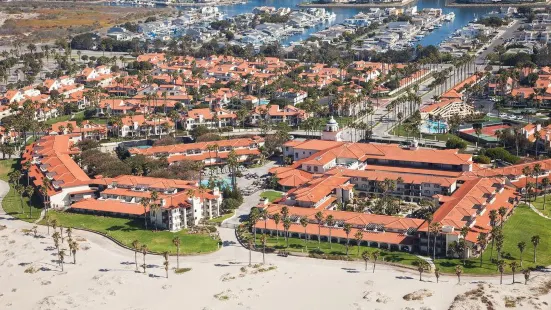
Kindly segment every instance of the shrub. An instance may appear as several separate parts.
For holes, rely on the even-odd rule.
[[[473,160],[475,163],[486,164],[490,164],[491,160],[488,156],[482,155],[478,155],[480,156],[475,156],[474,155]]]
[[[188,272],[192,270],[191,268],[177,268],[179,269],[175,269],[174,272],[177,274],[182,274]]]
[[[520,159],[519,157],[513,155],[508,151],[501,147],[498,147],[494,148],[487,149],[481,154],[495,160],[497,159],[505,161],[510,163],[513,164],[517,163]]]
[[[467,142],[464,140],[458,137],[454,137],[456,136],[452,137],[446,142],[446,148],[451,149],[465,149],[467,146]]]

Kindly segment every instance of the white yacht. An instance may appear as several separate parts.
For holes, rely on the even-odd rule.
[[[451,13],[448,13],[444,19],[447,21],[451,21],[455,19],[455,13],[453,12],[449,12]]]

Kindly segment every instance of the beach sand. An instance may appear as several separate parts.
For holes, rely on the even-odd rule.
[[[30,224],[0,216],[0,225],[7,226],[0,233],[0,309],[168,309],[174,307],[189,309],[422,309],[448,309],[456,299],[453,309],[487,309],[481,299],[490,300],[495,309],[503,309],[507,298],[515,300],[517,309],[550,309],[551,296],[540,289],[547,281],[551,283],[551,275],[533,272],[528,287],[520,283],[511,285],[511,276],[504,277],[504,285],[499,286],[499,278],[463,278],[461,284],[457,284],[457,277],[443,276],[437,285],[432,274],[424,274],[424,281],[420,283],[418,273],[379,264],[373,274],[370,266],[365,272],[363,262],[324,261],[306,258],[266,255],[267,264],[263,272],[260,268],[248,267],[248,252],[235,242],[234,231],[221,228],[221,236],[226,245],[219,251],[205,256],[180,257],[180,267],[193,268],[188,273],[176,274],[171,270],[166,279],[162,256],[146,255],[147,273],[135,272],[134,253],[119,247],[107,239],[92,233],[74,230],[73,239],[79,240],[81,250],[77,252],[77,265],[72,265],[72,258],[67,255],[64,272],[59,268],[52,238],[46,235],[46,227],[38,227],[40,237],[25,235],[22,229],[31,228]],[[253,264],[262,262],[262,254],[252,252]],[[170,257],[171,269],[176,266],[176,257]],[[31,266],[37,271],[33,273],[24,273]],[[138,252],[138,264],[144,257]],[[405,300],[404,295],[414,293],[407,298],[416,300]],[[520,273],[516,281],[524,281]],[[476,291],[482,282],[483,289]],[[455,296],[469,292],[467,296]],[[516,297],[528,297],[519,301]]]

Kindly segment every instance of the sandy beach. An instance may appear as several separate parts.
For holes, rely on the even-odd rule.
[[[171,270],[166,279],[162,256],[146,255],[147,273],[136,272],[133,253],[96,234],[75,230],[72,237],[80,243],[76,265],[72,264],[73,258],[67,255],[63,273],[57,262],[57,257],[52,238],[48,236],[46,227],[38,227],[38,237],[24,234],[23,229],[33,228],[31,224],[11,219],[0,210],[0,309],[167,309],[178,305],[189,309],[301,309],[486,309],[489,301],[497,309],[505,309],[505,302],[514,302],[517,309],[549,309],[551,302],[551,275],[533,272],[528,286],[524,286],[522,273],[517,274],[517,283],[512,284],[511,276],[504,276],[504,285],[499,285],[499,277],[479,278],[463,277],[459,285],[455,276],[442,276],[437,284],[433,273],[423,274],[424,281],[420,282],[418,273],[379,264],[375,273],[371,273],[371,263],[365,272],[363,262],[347,262],[316,260],[311,258],[266,256],[267,266],[247,267],[249,252],[236,243],[233,229],[219,230],[225,245],[222,249],[210,255],[180,258],[180,267],[188,267],[193,269],[185,274],[176,274]],[[253,264],[262,263],[262,253],[252,253]],[[170,269],[176,267],[176,258],[171,256]],[[143,256],[138,252],[138,263],[142,264]],[[36,272],[26,273],[32,267]]]

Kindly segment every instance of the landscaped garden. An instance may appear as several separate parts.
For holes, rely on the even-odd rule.
[[[346,255],[346,245],[344,244],[324,242],[318,243],[318,240],[310,240],[305,243],[304,239],[296,238],[289,238],[289,246],[286,248],[286,239],[282,236],[276,237],[267,235],[266,247],[275,249],[277,251],[281,250],[300,253],[307,253],[312,256],[325,254],[326,256],[343,257]],[[411,266],[420,259],[412,254],[406,252],[394,251],[388,251],[371,247],[362,246],[358,247],[355,243],[354,239],[351,237],[349,245],[349,258],[351,259],[362,260],[362,253],[367,250],[370,254],[377,250],[380,250],[379,262],[387,262]],[[257,234],[256,248],[262,249],[261,234]]]
[[[523,268],[533,268],[539,266],[547,266],[551,265],[551,221],[540,216],[525,205],[520,205],[515,209],[514,213],[505,223],[503,228],[504,240],[502,252],[504,261],[507,263],[506,272],[510,272],[509,263],[516,261],[520,264],[520,252],[518,247],[518,243],[524,241],[526,244],[523,255]],[[492,255],[491,255],[491,241],[482,257],[482,267],[480,267],[480,258],[474,258],[466,260],[464,268],[464,273],[473,274],[499,274],[496,264],[490,261],[491,256],[496,259],[497,256],[495,246]],[[453,273],[456,265],[462,264],[462,260],[458,259],[437,259],[435,263],[444,272]],[[531,242],[531,238],[536,235],[540,236],[540,241],[537,247],[537,262],[533,263],[533,258],[534,248]]]
[[[180,254],[193,254],[215,252],[218,248],[218,240],[204,233],[190,234],[186,229],[178,232],[160,231],[154,231],[154,226],[148,226],[148,230],[144,230],[144,221],[140,218],[134,219],[98,216],[65,212],[49,211],[48,214],[50,221],[56,220],[58,224],[64,227],[82,228],[100,232],[113,238],[125,245],[130,247],[134,240],[138,240],[140,244],[144,244],[148,246],[149,250],[153,252],[161,252],[168,251],[173,254],[176,254],[176,249],[172,240],[176,237],[181,238]],[[45,219],[40,223],[46,225]]]
[[[38,201],[37,194],[33,195],[33,200],[31,204],[29,204],[29,199],[25,193],[20,196],[11,185],[7,195],[2,199],[2,207],[6,213],[16,218],[29,222],[33,222],[39,218],[42,209],[42,205],[40,201]],[[9,178],[8,174],[16,170],[22,170],[17,160],[13,159],[0,160],[0,179],[9,183]],[[24,175],[19,182],[26,183],[26,178]]]
[[[176,237],[180,237],[181,241],[180,254],[210,253],[218,249],[217,240],[205,233],[190,234],[185,230],[174,233],[166,231],[152,231],[155,226],[148,226],[149,230],[144,230],[144,219],[135,219],[106,217],[65,212],[48,211],[49,220],[57,220],[58,224],[64,227],[84,228],[102,233],[114,238],[123,244],[130,246],[134,240],[138,240],[141,244],[146,244],[150,251],[157,252],[168,251],[175,254],[176,248],[171,241]],[[33,222],[39,218],[42,207],[42,203],[35,193],[33,200],[31,204],[25,194],[21,199],[18,193],[10,185],[10,192],[3,198],[2,207],[7,214],[24,221]],[[11,159],[0,161],[0,179],[9,182],[8,173],[22,168],[17,160]],[[24,174],[20,179],[20,183],[26,183],[26,178]],[[45,219],[39,223],[46,226]],[[33,210],[30,216],[29,204]]]

